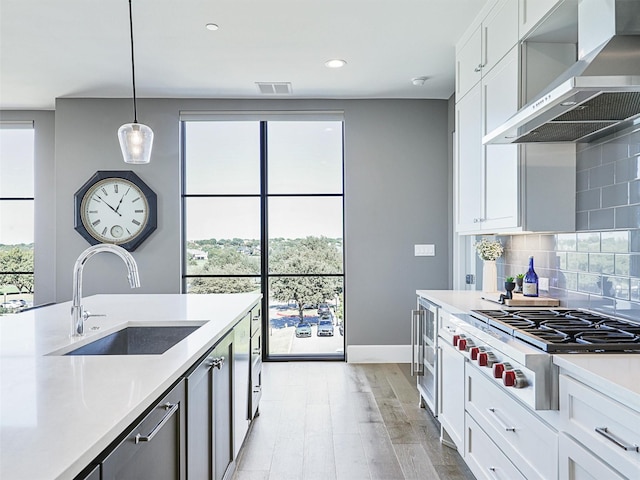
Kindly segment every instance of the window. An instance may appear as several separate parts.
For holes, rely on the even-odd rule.
[[[191,119],[183,121],[184,213],[184,291],[188,293],[223,293],[261,291],[264,296],[266,357],[271,359],[310,358],[344,358],[343,259],[343,136],[342,119],[314,117],[256,120],[238,116],[233,120],[214,118]]]
[[[34,132],[33,122],[12,123],[0,123],[0,301],[0,315],[14,313],[33,305],[34,281]]]

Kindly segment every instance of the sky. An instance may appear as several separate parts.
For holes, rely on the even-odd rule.
[[[0,128],[0,198],[29,197],[34,197],[34,128]],[[34,242],[34,231],[33,220],[34,216],[33,201],[10,201],[2,200],[0,204],[0,243],[6,244],[29,243]]]
[[[342,137],[342,123],[335,121],[269,121],[268,148],[268,190],[270,194],[341,194],[343,186]],[[200,121],[186,123],[186,194],[260,194],[260,140],[259,121]],[[248,198],[187,198],[186,236],[189,240],[233,238],[259,239],[260,235],[260,205],[258,197]],[[342,197],[271,197],[269,201],[269,233],[270,237],[299,238],[310,236],[322,236],[339,239],[343,237]],[[0,128],[0,198],[15,197],[34,197],[34,136],[32,128]],[[32,243],[34,239],[33,201],[4,201],[0,202],[0,244]]]

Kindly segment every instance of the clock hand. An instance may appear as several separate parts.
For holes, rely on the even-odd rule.
[[[120,216],[123,216],[115,209],[101,197],[100,196],[96,194],[97,199],[98,198],[104,203],[112,210]]]
[[[128,193],[130,189],[130,187],[121,198],[115,210],[116,213],[118,213],[119,208],[124,198]]]

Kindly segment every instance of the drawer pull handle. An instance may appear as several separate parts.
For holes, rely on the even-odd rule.
[[[489,408],[488,411],[492,413],[494,416],[497,422],[502,429],[503,427],[505,431],[510,432],[515,432],[517,428],[513,427],[510,427],[501,420],[499,416],[498,416],[495,408]]]
[[[640,451],[639,446],[630,444],[620,439],[610,432],[609,432],[607,427],[596,427],[595,431],[609,440],[619,447],[627,451],[636,451],[636,452]]]
[[[211,361],[211,366],[212,368],[216,368],[220,370],[224,364],[225,360],[225,357],[220,357],[216,358],[213,358]]]
[[[162,419],[152,430],[147,436],[143,436],[139,433],[134,437],[135,444],[142,442],[150,442],[154,437],[160,430],[164,425],[179,408],[179,403],[172,404],[167,402],[163,407],[167,410],[166,414]]]

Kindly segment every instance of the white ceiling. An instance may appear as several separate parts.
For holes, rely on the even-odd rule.
[[[133,0],[136,78],[137,97],[192,98],[269,98],[259,92],[255,82],[292,82],[292,98],[449,98],[454,90],[454,45],[487,0]],[[0,0],[0,109],[53,109],[57,97],[131,97],[131,84],[128,0]],[[348,64],[340,69],[327,69],[323,62],[333,58],[344,58]],[[413,86],[411,78],[429,76],[423,87]],[[210,22],[219,24],[219,31],[208,31],[203,27]]]

